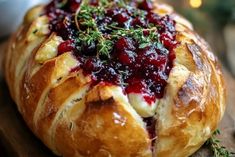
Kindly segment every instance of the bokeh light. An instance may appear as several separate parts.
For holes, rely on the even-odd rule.
[[[199,8],[202,4],[202,0],[189,0],[189,3],[192,8]]]

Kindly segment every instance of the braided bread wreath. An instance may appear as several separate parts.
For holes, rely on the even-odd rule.
[[[101,1],[55,0],[46,6],[37,6],[30,10],[26,15],[23,23],[11,40],[5,59],[5,75],[12,96],[16,103],[19,110],[28,126],[55,154],[66,157],[148,157],[152,156],[165,157],[184,157],[189,156],[202,146],[215,130],[225,111],[225,90],[223,77],[217,60],[212,53],[207,43],[194,32],[190,23],[174,12],[170,6],[149,1],[131,2],[100,0]]]

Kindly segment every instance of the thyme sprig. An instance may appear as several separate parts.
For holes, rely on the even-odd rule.
[[[83,2],[78,9],[75,16],[75,22],[77,27],[79,31],[78,40],[81,43],[85,43],[89,45],[93,43],[97,43],[97,52],[98,58],[101,54],[103,56],[110,57],[110,53],[112,50],[114,46],[115,41],[122,37],[130,37],[134,39],[139,45],[139,48],[144,48],[151,45],[161,46],[159,39],[158,32],[157,34],[158,29],[156,26],[152,26],[148,28],[144,29],[145,28],[126,28],[118,27],[118,23],[113,22],[105,27],[107,28],[105,29],[110,30],[111,33],[107,34],[104,34],[100,31],[95,18],[96,17],[104,18],[105,14],[105,9],[111,5],[114,5],[115,2],[111,2],[107,0],[100,0],[99,2],[99,6],[93,7],[95,6],[92,6],[87,3],[89,1],[83,1]],[[127,5],[126,5],[124,0],[116,1],[118,7],[131,7]],[[143,16],[144,12],[142,11],[136,11],[136,16]],[[81,28],[86,28],[85,30]]]
[[[99,1],[100,5],[98,7],[94,7],[89,5],[86,3],[82,3],[76,14],[75,18],[76,24],[79,30],[79,35],[78,40],[79,40],[88,44],[89,45],[93,42],[98,43],[97,45],[98,51],[98,55],[104,55],[108,57],[109,57],[109,53],[112,49],[113,45],[113,41],[112,41],[108,39],[103,36],[102,32],[99,31],[97,24],[93,16],[94,15],[103,17],[105,12],[105,6],[109,4],[107,0],[103,0]],[[80,29],[80,25],[81,25],[87,28],[85,31]],[[79,18],[82,21],[78,21]]]
[[[157,34],[158,29],[156,28],[158,27],[154,27],[146,29],[140,28],[134,29],[126,29],[118,27],[114,25],[109,25],[110,29],[114,29],[114,30],[111,35],[112,35],[112,38],[118,38],[126,36],[129,37],[133,37],[133,39],[139,43],[139,48],[144,48],[151,45],[156,45],[156,46],[160,43],[159,38]],[[144,33],[145,31],[146,33],[146,34]]]
[[[221,134],[220,130],[217,129],[213,134],[210,139],[207,140],[206,145],[209,146],[214,155],[214,157],[231,157],[235,156],[235,153],[231,152],[225,148],[225,147],[220,144],[221,141],[216,137],[216,136]]]

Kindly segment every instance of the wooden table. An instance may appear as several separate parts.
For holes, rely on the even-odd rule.
[[[7,153],[10,157],[55,157],[38,139],[34,136],[26,126],[18,112],[14,103],[10,97],[6,84],[3,79],[0,69],[0,143],[2,143]],[[226,81],[228,85],[228,104],[226,112],[220,127],[222,134],[219,138],[222,140],[222,144],[235,153],[235,81],[229,74],[225,72],[226,77]],[[192,157],[209,157],[210,151],[206,148],[202,148]],[[1,66],[1,61],[5,46],[6,46],[6,42],[0,44],[0,64]],[[1,149],[0,151],[0,157],[1,155]]]

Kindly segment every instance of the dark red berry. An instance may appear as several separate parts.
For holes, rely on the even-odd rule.
[[[121,38],[116,42],[115,47],[117,50],[125,50],[123,49],[131,50],[135,50],[134,44],[133,40],[132,40],[128,38],[123,37]]]
[[[68,40],[70,35],[72,32],[70,26],[71,28],[71,17],[67,16],[63,19],[58,19],[51,22],[50,26],[49,26],[52,31],[57,32],[57,34],[63,38],[64,40]]]
[[[166,48],[171,49],[173,46],[174,48],[177,43],[177,41],[176,43],[172,35],[168,32],[169,33],[162,33],[160,37],[160,39],[163,44]]]
[[[154,65],[156,67],[164,68],[167,63],[167,56],[163,55],[159,55],[155,58],[149,59],[150,64]]]
[[[144,0],[139,4],[139,8],[147,11],[151,11],[153,8],[153,2],[152,4],[151,0]]]
[[[162,18],[160,16],[151,12],[150,11],[147,15],[147,19],[149,22],[150,23],[157,25],[159,25],[159,20]]]
[[[125,50],[121,50],[120,52],[119,50],[118,58],[121,63],[125,65],[128,65],[134,62],[135,62],[135,55],[133,51]]]
[[[143,32],[144,36],[148,36],[150,32],[148,31],[150,30],[144,30]]]
[[[89,73],[98,71],[101,67],[101,65],[100,61],[96,60],[98,59],[93,58],[89,58],[85,63],[83,66],[83,69],[87,72]]]
[[[69,0],[69,4],[70,8],[69,6],[71,12],[76,12],[80,5],[81,1],[82,0]]]
[[[119,10],[118,8],[113,8],[115,9],[107,9],[106,14],[107,16],[112,17],[118,14]]]
[[[138,62],[145,63],[145,64],[149,64],[151,59],[155,58],[157,57],[157,53],[155,49],[153,47],[149,46],[146,47],[138,50],[137,55],[138,53]]]
[[[58,46],[58,55],[60,55],[66,52],[73,51],[75,47],[72,40],[68,40],[63,42]]]
[[[123,26],[125,22],[127,22],[129,19],[130,18],[128,14],[127,16],[127,13],[123,12],[118,14],[117,14],[113,17],[115,21],[119,23],[119,25],[122,25]]]
[[[146,22],[142,19],[138,17],[137,17],[134,19],[133,20],[131,23],[131,25],[135,27],[139,26],[142,27],[146,27],[147,26]]]

